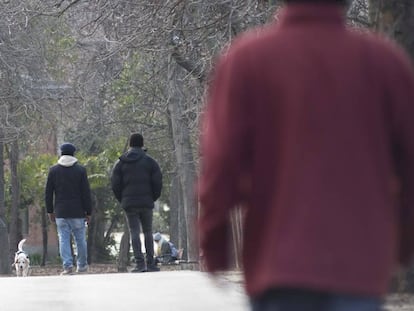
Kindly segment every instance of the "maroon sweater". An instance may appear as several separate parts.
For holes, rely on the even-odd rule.
[[[201,154],[202,166],[199,182],[199,195],[201,202],[200,234],[202,250],[208,271],[226,270],[228,264],[229,210],[236,206],[245,206],[243,257],[247,291],[253,297],[270,288],[291,287],[373,296],[380,296],[386,292],[390,277],[398,262],[406,264],[412,259],[414,243],[414,79],[410,62],[403,52],[389,41],[370,34],[362,34],[345,27],[343,9],[335,5],[295,4],[284,9],[279,22],[258,32],[250,33],[235,41],[217,65],[204,118]]]

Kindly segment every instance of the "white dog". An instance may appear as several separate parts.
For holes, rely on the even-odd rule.
[[[15,254],[15,259],[14,264],[16,271],[16,275],[19,277],[25,277],[29,275],[30,264],[30,260],[28,256],[23,250],[23,244],[25,243],[26,239],[22,239],[18,244],[18,250]]]

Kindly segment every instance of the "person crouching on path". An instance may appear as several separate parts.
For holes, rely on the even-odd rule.
[[[155,240],[157,246],[156,259],[156,263],[167,264],[175,262],[178,258],[178,251],[174,244],[172,242],[168,241],[158,232],[154,234],[154,242]]]

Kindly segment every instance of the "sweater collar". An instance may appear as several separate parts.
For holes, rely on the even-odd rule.
[[[290,25],[301,24],[310,24],[308,23],[326,25],[327,27],[334,26],[345,27],[345,19],[346,11],[344,7],[338,4],[328,4],[316,3],[312,4],[300,3],[290,4],[285,6],[280,14],[279,23],[282,27]]]

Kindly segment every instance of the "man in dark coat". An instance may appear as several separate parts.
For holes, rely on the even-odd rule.
[[[114,194],[117,199],[121,204],[127,215],[132,244],[136,265],[132,272],[159,271],[154,262],[154,245],[152,233],[152,223],[154,203],[161,195],[162,185],[162,174],[158,163],[152,158],[142,149],[144,140],[141,134],[135,133],[130,136],[129,142],[130,149],[120,157],[114,166],[111,178],[111,183]],[[141,250],[140,231],[140,223],[144,236],[146,255],[146,264]]]
[[[380,310],[381,301],[387,291],[390,278],[398,265],[407,266],[413,258],[414,244],[414,77],[411,62],[403,51],[392,42],[377,35],[362,33],[348,29],[345,20],[345,0],[290,0],[282,10],[279,21],[257,32],[249,33],[236,40],[223,56],[216,68],[209,95],[201,139],[201,173],[199,181],[200,213],[200,241],[207,270],[213,272],[228,269],[230,237],[229,211],[236,206],[243,206],[245,215],[243,247],[243,265],[247,290],[255,310]]]
[[[47,212],[52,223],[56,222],[59,241],[59,249],[63,264],[63,270],[62,275],[73,274],[73,258],[71,249],[71,235],[74,235],[77,251],[77,272],[81,273],[88,271],[87,256],[87,245],[85,237],[86,231],[85,221],[88,224],[91,213],[91,197],[89,184],[86,169],[80,165],[74,155],[76,149],[74,145],[70,143],[65,143],[60,146],[61,154],[58,163],[49,169],[45,191],[45,199]]]

